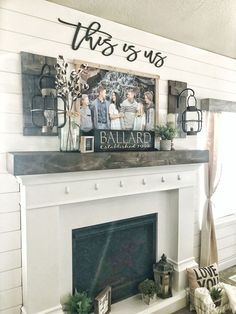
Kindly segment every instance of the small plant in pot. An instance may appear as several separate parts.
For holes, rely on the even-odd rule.
[[[155,132],[156,136],[161,138],[160,145],[160,150],[169,150],[173,149],[172,144],[172,142],[176,134],[176,130],[173,126],[172,123],[165,123],[167,124],[163,125],[156,126]]]
[[[212,289],[210,291],[210,295],[216,307],[221,305],[221,304],[222,288],[216,287],[212,287]]]
[[[142,296],[143,301],[148,305],[150,304],[151,300],[154,300],[154,298],[156,295],[156,285],[154,281],[149,279],[145,279],[144,281],[139,284],[138,288]]]
[[[77,314],[75,313],[82,314],[88,314],[92,312],[92,299],[88,296],[86,292],[78,292],[76,289],[74,294],[69,296],[67,302],[65,302],[63,306],[63,310],[65,313],[72,314]]]

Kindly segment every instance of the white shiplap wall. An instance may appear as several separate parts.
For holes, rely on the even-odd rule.
[[[215,98],[236,101],[236,61],[231,59],[150,34],[77,11],[40,0],[33,1],[29,0],[0,0],[0,314],[20,313],[21,295],[20,216],[18,185],[12,176],[6,173],[6,152],[11,151],[48,150],[58,150],[58,140],[53,137],[22,137],[22,106],[21,83],[20,50],[55,57],[61,54],[70,60],[77,59],[89,62],[113,66],[145,73],[156,74],[160,76],[160,121],[164,120],[166,116],[167,104],[167,80],[187,81],[189,87],[194,89],[198,98]],[[80,21],[87,26],[94,21],[100,22],[103,30],[109,32],[120,46],[125,42],[134,43],[136,47],[142,49],[148,48],[163,52],[167,57],[163,68],[157,69],[143,58],[131,63],[126,60],[122,51],[118,48],[116,53],[109,57],[104,57],[99,51],[90,51],[85,43],[80,50],[73,51],[70,46],[74,30],[70,27],[57,22],[58,17],[75,23]],[[235,233],[235,225],[229,228],[225,224],[230,240],[230,246],[223,241],[224,232],[219,236],[220,256],[222,260],[227,258],[230,249],[236,258],[235,248],[236,244]],[[175,141],[176,148],[192,149],[201,147],[201,133],[198,137]],[[194,248],[196,257],[198,257],[199,245],[199,230],[198,211],[196,211],[195,236]]]

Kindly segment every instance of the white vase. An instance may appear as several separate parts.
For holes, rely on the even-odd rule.
[[[165,151],[170,151],[171,149],[171,140],[160,140],[160,150]]]

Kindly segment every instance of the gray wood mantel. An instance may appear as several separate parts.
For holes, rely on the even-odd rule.
[[[201,109],[205,111],[220,112],[236,112],[236,102],[223,100],[217,99],[213,99],[209,98],[207,99],[202,99],[201,102]]]
[[[8,153],[7,162],[8,172],[16,176],[25,175],[30,175],[67,172],[100,170],[125,168],[146,167],[185,164],[204,163],[208,162],[209,154],[207,150],[177,150],[175,151],[168,151],[124,152],[115,152],[89,153],[85,154],[68,152],[16,152]]]

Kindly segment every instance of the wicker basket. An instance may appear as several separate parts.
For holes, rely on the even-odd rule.
[[[213,301],[209,302],[209,298],[208,297],[208,302],[205,302],[204,298],[200,298],[198,297],[199,293],[195,293],[197,289],[204,289],[202,288],[198,288],[194,290],[192,290],[188,288],[186,291],[187,303],[190,307],[190,311],[194,311],[195,310],[197,314],[212,314],[231,313],[229,310],[230,308],[227,295],[226,294],[222,288],[222,297],[218,300],[214,302]],[[221,287],[219,283],[217,286],[219,285]],[[202,290],[197,290],[200,291]]]

